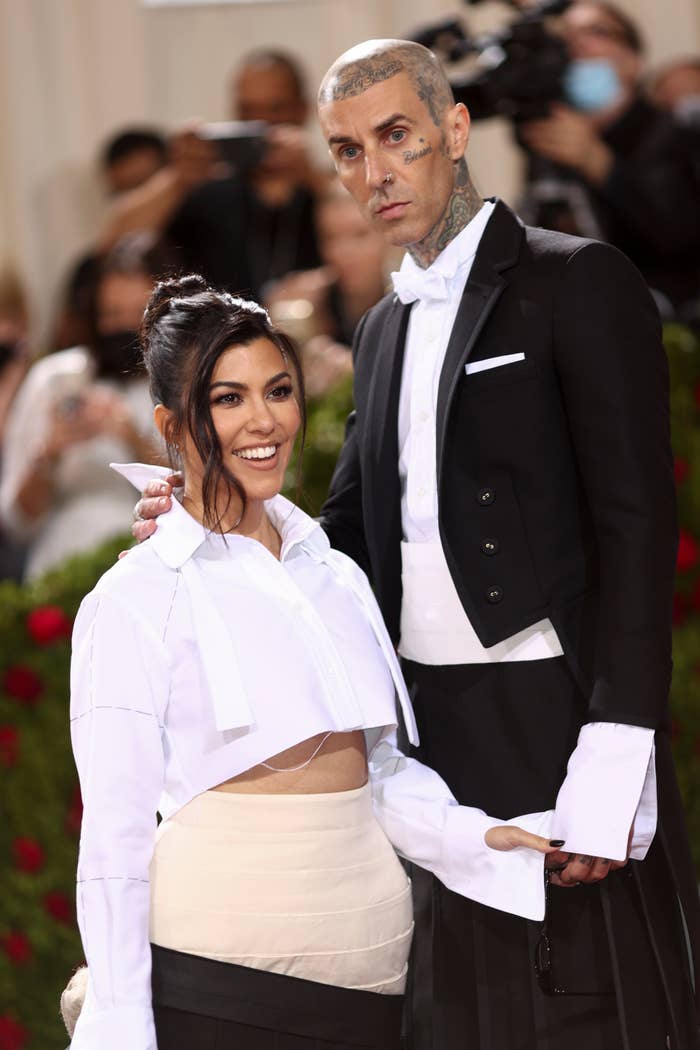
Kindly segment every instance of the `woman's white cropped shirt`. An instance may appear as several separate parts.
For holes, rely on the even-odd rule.
[[[279,562],[255,539],[209,533],[178,504],[159,519],[156,534],[108,571],[82,603],[75,623],[71,677],[71,734],[84,803],[77,881],[77,915],[90,972],[87,998],[71,1044],[73,1050],[156,1050],[150,991],[149,875],[158,811],[166,819],[199,793],[322,731],[365,730],[376,817],[399,853],[434,872],[449,888],[483,903],[532,918],[543,917],[542,858],[530,850],[495,853],[484,844],[485,831],[499,822],[474,809],[459,806],[439,775],[396,749],[397,700],[410,742],[417,743],[416,725],[397,659],[366,577],[349,558],[331,549],[322,528],[283,497],[275,497],[266,507],[283,540]],[[138,487],[158,473],[157,468],[133,465],[118,468]],[[512,821],[546,835],[550,814],[535,814]]]

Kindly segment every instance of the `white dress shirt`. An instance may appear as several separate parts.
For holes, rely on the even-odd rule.
[[[449,339],[463,293],[481,239],[496,204],[489,200],[425,271],[406,253],[399,272],[392,275],[397,296],[405,303],[413,303],[407,331],[399,405],[398,427],[402,525],[402,602],[399,652],[405,657],[427,665],[457,665],[552,658],[564,654],[553,625],[548,618],[489,648],[482,646],[462,606],[446,562],[439,534],[436,447],[438,385]],[[634,821],[633,858],[644,858],[656,830],[656,794],[653,729],[609,723],[584,724],[558,796],[554,818],[546,833],[566,841],[566,851],[621,860],[626,854],[629,829]],[[515,346],[488,366],[504,367],[523,356]]]
[[[540,919],[544,909],[541,855],[523,848],[504,853],[490,850],[484,843],[485,831],[499,823],[478,810],[458,805],[441,777],[396,747],[397,696],[409,739],[417,743],[415,723],[398,661],[366,577],[349,558],[331,549],[322,529],[289,501],[277,496],[267,504],[268,514],[283,538],[280,560],[254,539],[209,533],[178,504],[159,519],[157,533],[110,569],[83,602],[75,622],[71,676],[71,737],[84,803],[77,881],[77,915],[90,972],[87,997],[71,1045],[76,1050],[156,1050],[150,992],[149,875],[158,810],[165,819],[201,793],[297,743],[325,731],[365,730],[376,817],[399,853],[433,871],[450,888],[489,905]],[[168,473],[150,466],[131,465],[119,468],[140,490],[147,479]],[[537,832],[547,826],[552,814],[535,814],[512,821]]]

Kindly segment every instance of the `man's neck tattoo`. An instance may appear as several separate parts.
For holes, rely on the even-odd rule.
[[[455,186],[442,216],[424,239],[409,246],[408,251],[418,266],[424,269],[431,265],[443,250],[474,217],[483,205],[483,201],[476,190],[470,178],[466,162],[462,157],[457,164]]]

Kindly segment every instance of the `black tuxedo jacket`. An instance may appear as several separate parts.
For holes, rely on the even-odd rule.
[[[553,621],[567,657],[589,701],[587,720],[620,722],[655,728],[665,726],[671,667],[671,610],[676,547],[675,499],[669,429],[667,366],[656,309],[640,275],[624,256],[610,246],[525,226],[499,201],[481,240],[450,338],[438,391],[437,472],[440,534],[447,561],[462,604],[483,645],[490,646],[547,616]],[[333,543],[367,568],[392,636],[398,638],[401,597],[401,532],[397,418],[405,335],[411,307],[388,295],[362,319],[355,338],[355,407],[321,520]],[[526,359],[467,375],[465,363],[523,352]]]

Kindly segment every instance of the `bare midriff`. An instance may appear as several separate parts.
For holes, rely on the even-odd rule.
[[[367,762],[364,731],[333,733],[327,738],[316,755],[307,761],[324,739],[325,733],[317,734],[265,760],[267,765],[259,764],[212,789],[234,793],[307,794],[347,791],[362,787],[367,782]]]

